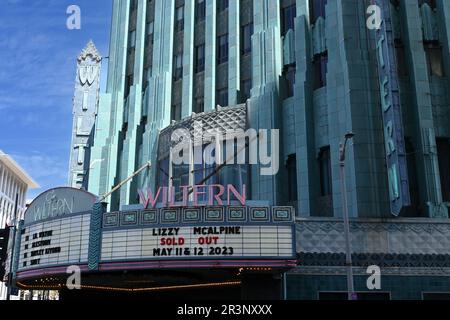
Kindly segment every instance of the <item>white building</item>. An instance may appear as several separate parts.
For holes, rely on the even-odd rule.
[[[12,223],[14,219],[14,214],[16,198],[18,199],[18,220],[22,219],[26,208],[26,195],[29,188],[34,189],[40,187],[15,161],[9,156],[0,150],[0,228],[5,228],[5,226]],[[5,285],[0,281],[0,300],[4,300],[6,297],[7,290]]]

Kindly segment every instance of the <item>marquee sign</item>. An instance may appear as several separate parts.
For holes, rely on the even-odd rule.
[[[49,190],[38,196],[30,205],[25,213],[24,220],[21,224],[21,232],[16,245],[16,249],[19,254],[16,263],[16,272],[59,265],[87,263],[91,214],[92,208],[96,200],[96,196],[83,190],[66,187],[62,187]]]
[[[264,258],[277,257],[292,258],[292,228],[285,226],[270,226],[266,227],[248,226],[234,226],[230,227],[194,227],[141,229],[137,230],[109,232],[104,233],[102,245],[102,261],[145,259],[156,259],[167,258],[171,259],[188,258],[207,258],[216,259],[253,257]],[[127,239],[126,243],[117,242],[117,239]]]
[[[86,212],[91,211],[96,198],[94,195],[85,191],[78,189],[66,187],[62,187],[49,190],[38,196],[29,206],[25,214],[24,223],[27,225],[43,220],[56,218],[75,213]]]
[[[91,208],[90,212],[82,204],[69,201],[73,197],[60,197],[64,194],[50,192],[44,199],[53,199],[62,206],[47,205],[48,201],[38,202],[36,208],[45,208],[40,212],[45,219],[34,219],[35,215],[26,214],[34,218],[21,225],[21,235],[17,244],[18,252],[18,260],[15,270],[18,279],[37,276],[42,274],[65,273],[68,266],[78,264],[83,271],[100,271],[132,269],[212,267],[220,268],[248,266],[293,267],[296,263],[294,209],[290,207],[250,206],[210,206],[172,207],[113,212],[98,211]],[[61,208],[80,208],[82,212],[65,211]]]
[[[378,70],[380,88],[382,112],[384,127],[384,132],[389,188],[391,211],[393,215],[398,216],[403,208],[410,205],[410,199],[406,155],[402,119],[399,87],[392,21],[391,14],[390,1],[384,0],[375,0],[375,4],[381,8],[383,19],[380,28],[376,31]]]
[[[90,216],[88,213],[67,218],[59,219],[54,221],[35,224],[22,229],[18,270],[23,270],[46,267],[55,265],[76,264],[82,263],[87,261],[89,236]]]
[[[243,207],[166,208],[129,212],[108,213],[104,215],[104,227],[102,235],[101,254],[101,262],[148,260],[215,260],[266,259],[294,259],[295,251],[293,209],[289,207]]]

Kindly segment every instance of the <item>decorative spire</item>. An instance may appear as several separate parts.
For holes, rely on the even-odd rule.
[[[88,57],[86,56],[90,56],[99,63],[102,59],[102,57],[92,40],[89,40],[89,41],[85,48],[83,49],[78,58],[78,61],[82,62],[81,61],[86,59]]]

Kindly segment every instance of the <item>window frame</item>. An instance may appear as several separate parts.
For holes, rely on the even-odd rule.
[[[444,55],[442,45],[437,41],[424,41],[424,49],[427,63],[428,75],[432,77],[444,78],[447,75],[445,74]],[[436,65],[434,64],[435,60],[431,58],[438,58],[439,67],[441,72],[436,72]]]
[[[331,153],[331,146],[325,146],[320,149],[318,157],[319,173],[320,197],[333,196],[332,174]]]
[[[313,61],[314,71],[314,90],[316,90],[327,86],[328,61],[328,51],[318,54],[314,55]]]
[[[195,21],[197,22],[201,22],[205,21],[206,15],[206,0],[196,0],[195,7]]]
[[[181,112],[182,107],[181,103],[176,103],[178,104],[172,104],[171,109],[171,121],[180,121],[181,119]]]
[[[225,11],[228,10],[229,6],[229,0],[217,0],[217,13],[220,13]]]
[[[175,30],[178,32],[184,31],[184,19],[185,9],[183,4],[175,9]],[[180,12],[181,10],[181,16],[179,16]]]
[[[329,0],[309,0],[309,4],[310,24],[314,25],[319,17],[322,17],[324,20],[326,17],[326,9],[327,1]],[[315,10],[318,9],[320,10]]]
[[[297,14],[296,11],[296,4],[293,4],[286,7],[282,8],[281,13],[281,35],[284,37],[289,30],[294,30],[295,28],[295,19]]]
[[[227,107],[229,103],[228,96],[228,88],[220,88],[222,89],[217,89],[216,96],[216,105],[220,105],[222,107]],[[222,98],[226,99],[223,102],[222,100],[221,102]],[[224,103],[225,102],[227,103]]]
[[[220,65],[228,62],[229,60],[229,36],[227,32],[226,34],[220,35],[217,38],[217,64]],[[223,43],[221,43],[222,38],[227,40]]]
[[[243,55],[247,55],[251,53],[252,51],[252,37],[254,33],[254,24],[255,23],[251,22],[241,27],[241,54]],[[249,37],[246,37],[246,34],[247,28],[250,28]]]
[[[252,78],[246,78],[241,81],[241,97],[242,103],[244,103],[249,99],[251,98],[251,91],[253,84]],[[244,90],[245,84],[250,84],[249,86],[249,90]]]
[[[205,68],[205,44],[201,44],[195,47],[195,72],[198,73],[204,72]],[[202,57],[203,58],[199,59],[199,52],[201,52],[202,52]],[[203,49],[200,51],[199,50],[199,49]]]

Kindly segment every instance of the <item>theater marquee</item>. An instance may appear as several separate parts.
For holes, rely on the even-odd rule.
[[[72,217],[54,220],[23,227],[20,244],[19,271],[24,270],[57,265],[87,263],[89,236],[90,214],[85,214]]]
[[[95,197],[82,191],[68,188],[60,192],[52,190],[40,197],[44,202],[37,201],[39,215],[32,207],[26,214],[25,221],[21,223],[21,233],[16,244],[17,254],[14,265],[16,279],[20,280],[55,274],[65,274],[68,266],[78,265],[83,272],[97,271],[170,269],[256,267],[288,268],[296,265],[294,210],[290,207],[252,206],[219,206],[160,208],[133,211],[105,212],[105,206],[98,204],[92,206],[92,201]],[[77,200],[88,201],[84,205]],[[82,212],[75,212],[78,207]],[[50,199],[54,205],[49,204]]]
[[[129,212],[106,213],[104,216],[101,249],[101,263],[120,261],[155,261],[166,260],[170,262],[161,265],[176,267],[191,266],[193,260],[203,261],[203,265],[218,266],[239,266],[253,261],[259,265],[279,265],[295,258],[293,211],[290,207],[225,207],[218,207],[157,209]],[[261,259],[266,261],[257,263]]]
[[[87,263],[91,214],[93,205],[96,200],[95,196],[85,191],[77,189],[63,187],[49,190],[37,197],[29,206],[21,223],[21,233],[15,247],[20,249],[15,262],[17,271],[21,271],[60,265],[66,265]]]

